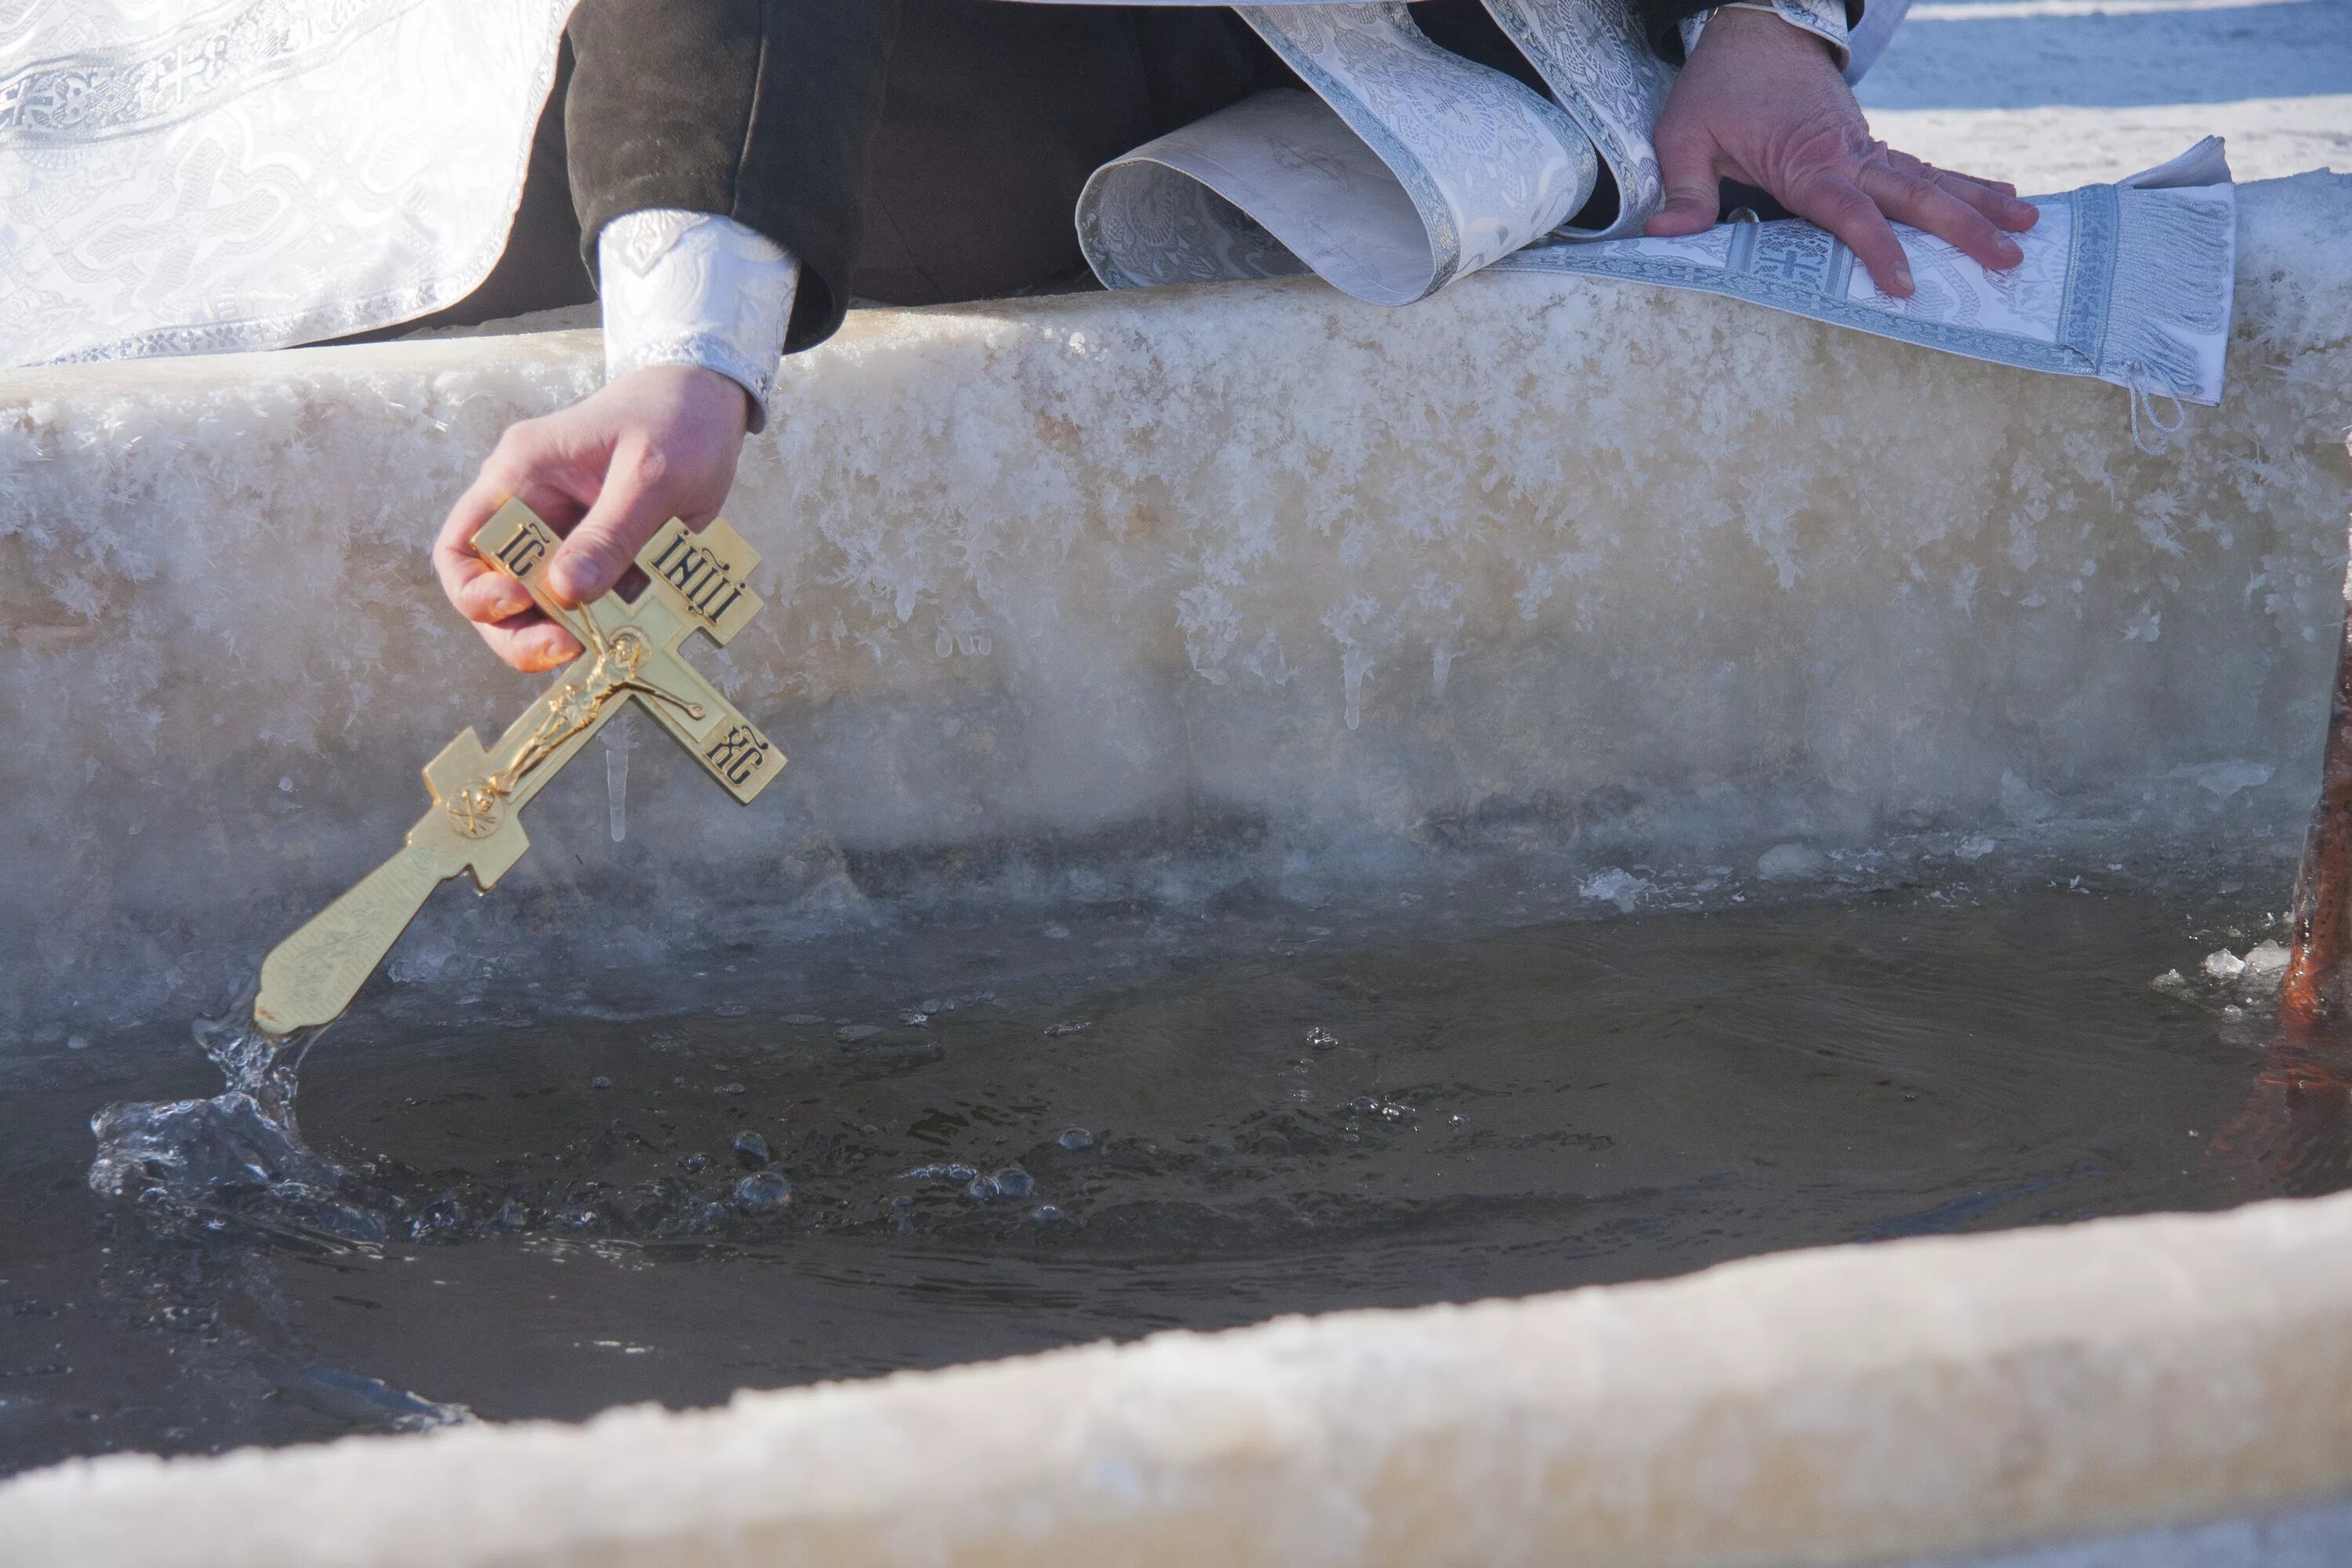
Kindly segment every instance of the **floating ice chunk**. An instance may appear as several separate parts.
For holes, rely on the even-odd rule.
[[[1757,862],[1758,874],[1768,881],[1790,881],[1809,879],[1820,876],[1828,867],[1828,858],[1820,850],[1800,842],[1789,842],[1771,847]]]
[[[1991,854],[1998,847],[1996,839],[1987,835],[1979,834],[1969,837],[1955,847],[1954,853],[1961,861],[1972,863]]]
[[[2209,954],[2202,963],[2203,972],[2211,978],[2224,981],[2234,979],[2248,967],[2246,961],[2224,948]]]
[[[2150,988],[2162,994],[2177,996],[2186,996],[2193,994],[2193,988],[2186,977],[2177,969],[2169,969],[2150,982]]]
[[[2273,771],[2267,765],[2241,759],[2233,759],[2201,764],[2183,764],[2174,767],[2168,776],[2192,784],[2223,800],[2246,788],[2258,787],[2267,783]]]
[[[1614,902],[1622,911],[1631,912],[1646,894],[1654,889],[1652,882],[1622,868],[1610,868],[1579,883],[1579,892],[1585,900]]]
[[[2274,940],[2266,940],[2248,951],[2242,964],[2243,977],[2251,981],[2274,977],[2283,973],[2289,961],[2289,953],[2284,945]]]
[[[373,1422],[387,1419],[395,1431],[415,1432],[474,1422],[474,1413],[463,1404],[435,1402],[375,1378],[321,1364],[306,1370],[290,1390],[304,1404],[327,1414]]]

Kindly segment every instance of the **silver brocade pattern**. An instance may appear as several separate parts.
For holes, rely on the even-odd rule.
[[[624,215],[606,225],[598,239],[607,380],[648,365],[693,363],[730,377],[751,395],[752,430],[765,427],[767,400],[779,361],[797,285],[799,265],[781,246],[749,226],[724,216],[675,209],[646,209]]]
[[[0,363],[17,364],[271,348],[396,323],[463,298],[495,265],[520,193],[532,126],[551,84],[567,0],[0,0]]]
[[[1479,268],[1601,277],[1704,289],[1846,327],[1999,363],[2112,381],[2144,400],[2219,401],[2231,296],[2234,201],[2218,142],[2206,143],[2145,177],[2047,199],[2021,268],[1993,274],[1932,237],[1898,226],[1920,288],[1907,301],[1879,293],[1842,243],[1808,222],[1727,226],[1682,242],[1640,237],[1664,195],[1650,137],[1673,78],[1641,37],[1627,0],[1484,0],[1614,182],[1616,205],[1573,220],[1536,195],[1550,187],[1497,172],[1491,159],[1537,156],[1497,133],[1526,89],[1493,72],[1429,66],[1430,47],[1402,5],[1237,6],[1314,91],[1273,90],[1156,141],[1097,171],[1081,197],[1080,240],[1099,278],[1112,288],[1311,271],[1372,303],[1407,304]],[[1845,52],[1848,43],[1843,0],[1773,0],[1779,16]],[[1855,67],[1875,57],[1888,28],[1867,18],[1853,36]],[[1464,242],[1471,233],[1507,237],[1505,251]],[[1562,138],[1556,121],[1546,121],[1545,156]],[[1906,0],[1877,0],[1891,24]]]
[[[1106,164],[1087,184],[1076,216],[1087,258],[1111,287],[1314,272],[1380,304],[1407,304],[1491,264],[1696,288],[1973,357],[2118,382],[2143,397],[2215,401],[2230,310],[2231,192],[2218,145],[2199,148],[2135,190],[2100,185],[2052,200],[2025,268],[1997,276],[1907,231],[1921,293],[1902,303],[1876,294],[1833,238],[1800,222],[1668,245],[1638,237],[1662,196],[1650,134],[1672,79],[1641,37],[1627,0],[1484,0],[1549,88],[1549,98],[1432,45],[1400,3],[1261,4],[1237,8],[1314,89],[1265,92]],[[486,275],[501,247],[570,0],[0,0],[0,364],[272,347],[396,322],[456,300]],[[748,256],[684,266],[624,322],[623,362],[666,353],[761,384],[769,313],[789,310],[790,291],[752,286]],[[1782,18],[1845,47],[1843,0],[1773,0]],[[1856,70],[1875,54],[1904,0],[1879,0],[1853,37]],[[1605,168],[1618,200],[1575,220]]]

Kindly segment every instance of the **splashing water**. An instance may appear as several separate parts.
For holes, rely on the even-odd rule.
[[[110,1104],[91,1119],[99,1150],[87,1177],[89,1189],[102,1196],[129,1199],[173,1221],[216,1228],[231,1216],[267,1227],[319,1233],[352,1242],[380,1240],[387,1234],[383,1220],[361,1201],[351,1173],[303,1143],[295,1117],[297,1069],[322,1029],[276,1037],[262,1031],[252,1022],[249,990],[226,1016],[194,1022],[193,1037],[226,1079],[226,1091],[210,1099]]]

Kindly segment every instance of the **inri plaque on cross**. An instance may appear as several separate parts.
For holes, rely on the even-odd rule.
[[[723,520],[697,533],[674,519],[636,556],[649,584],[633,604],[613,592],[575,611],[560,606],[546,590],[543,573],[559,542],[553,531],[520,501],[509,500],[474,537],[474,547],[490,564],[523,584],[540,607],[578,638],[585,651],[487,751],[468,727],[423,771],[434,804],[410,830],[402,849],[273,949],[263,963],[254,1015],[260,1027],[275,1035],[326,1023],[340,1016],[438,883],[470,869],[478,890],[488,892],[530,846],[519,813],[626,700],[637,700],[740,801],[749,803],[785,763],[768,739],[684,658],[681,647],[697,630],[725,645],[763,605],[746,582],[759,557]]]

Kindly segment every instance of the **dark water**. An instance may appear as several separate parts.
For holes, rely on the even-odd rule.
[[[919,975],[881,942],[828,969],[765,979],[747,954],[699,973],[733,999],[707,1011],[640,1021],[543,1021],[563,1005],[484,1001],[464,1028],[352,1019],[312,1047],[299,1082],[302,1142],[284,1136],[294,1088],[288,1058],[236,1061],[250,1093],[213,1101],[220,1074],[171,1031],[9,1068],[0,1131],[0,1471],[115,1448],[202,1450],[484,1418],[580,1417],[619,1402],[717,1403],[732,1392],[1312,1310],[1514,1294],[1675,1273],[1768,1249],[2220,1205],[2345,1185],[2352,1138],[2326,1046],[2282,1047],[2253,980],[2206,978],[2205,955],[2279,934],[2259,916],[2142,894],[2053,889],[1982,900],[1912,890],[1831,902],[1472,931],[1281,919],[1220,943],[1147,916],[936,941]],[[99,1122],[110,1159],[91,1173],[93,1111],[179,1094],[196,1103],[111,1110]]]

